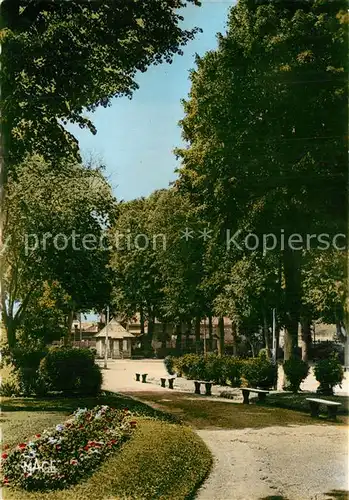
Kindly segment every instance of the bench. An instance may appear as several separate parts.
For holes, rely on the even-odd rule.
[[[146,379],[147,375],[146,373],[143,374],[138,373],[134,374],[136,375],[136,381],[140,381],[140,376],[142,376],[142,383],[146,383]]]
[[[168,380],[169,388],[172,389],[173,389],[174,378],[175,380],[176,376],[167,376],[169,377],[164,377],[160,378],[161,383],[161,387],[166,387],[166,380]]]
[[[241,388],[243,396],[243,404],[249,404],[249,398],[250,392],[257,393],[259,401],[265,401],[266,397],[269,393],[269,391],[260,389],[252,388]]]
[[[342,404],[337,402],[332,401],[314,398],[306,398],[310,405],[311,416],[314,417],[318,417],[319,415],[320,405],[322,405],[327,406],[328,416],[330,418],[336,419],[338,407]]]
[[[195,389],[195,394],[201,394],[200,389],[201,384],[204,384],[205,386],[206,391],[206,395],[211,395],[211,390],[213,382],[209,381],[194,381]]]

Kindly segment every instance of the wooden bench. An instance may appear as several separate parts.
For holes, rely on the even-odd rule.
[[[146,379],[147,375],[146,373],[143,374],[138,373],[134,374],[136,375],[136,381],[140,381],[140,376],[142,376],[142,383],[146,383]]]
[[[260,389],[252,388],[241,388],[243,396],[243,404],[249,404],[249,398],[250,392],[257,393],[259,401],[265,401],[266,397],[269,393],[269,391]]]
[[[332,401],[314,398],[306,398],[310,405],[311,416],[314,417],[318,417],[319,415],[320,405],[328,406],[327,407],[328,417],[331,418],[336,419],[338,407],[342,404],[337,402]]]
[[[205,392],[206,395],[211,395],[211,390],[213,382],[209,381],[194,381],[195,389],[195,394],[201,394],[200,389],[201,384],[204,384],[205,386],[206,391]]]
[[[175,380],[176,376],[166,376],[168,377],[164,377],[160,378],[161,383],[161,387],[166,387],[166,380],[168,380],[169,388],[172,389],[173,389],[174,378]]]

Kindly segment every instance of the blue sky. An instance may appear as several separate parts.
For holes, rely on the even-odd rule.
[[[181,145],[181,132],[177,122],[184,116],[180,100],[186,97],[190,89],[189,70],[194,67],[195,53],[202,55],[207,51],[217,46],[216,32],[224,32],[229,8],[235,3],[231,0],[220,1],[216,0],[203,0],[201,7],[188,6],[183,13],[185,18],[183,28],[198,26],[204,30],[184,48],[184,56],[176,56],[172,65],[165,64],[152,67],[144,74],[140,73],[136,79],[141,88],[134,94],[132,101],[126,98],[115,99],[110,108],[98,110],[91,116],[98,132],[95,137],[86,130],[82,130],[77,127],[69,127],[79,141],[81,150],[84,156],[91,155],[102,160],[107,168],[106,174],[118,199],[128,200],[141,196],[147,196],[155,189],[168,187],[169,182],[175,179],[174,170],[178,164],[172,152],[175,147]]]

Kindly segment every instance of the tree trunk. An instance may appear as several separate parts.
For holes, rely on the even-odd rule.
[[[302,317],[301,320],[301,340],[302,356],[302,360],[306,362],[308,362],[309,353],[309,349],[312,341],[311,327],[312,323],[311,319],[308,317]]]
[[[64,338],[64,346],[68,346],[70,344],[71,340],[71,331],[74,318],[74,312],[72,309],[68,314],[67,318],[66,327],[66,332]]]
[[[17,331],[16,325],[12,318],[7,318],[7,320],[5,326],[7,334],[7,341],[10,352],[16,345],[16,329]]]
[[[196,317],[195,320],[195,339],[196,349],[196,353],[200,353],[201,349],[201,319],[200,317]]]
[[[288,248],[284,250],[283,257],[285,285],[285,306],[286,312],[284,342],[284,359],[287,360],[296,355],[298,344],[298,326],[300,317],[301,295],[301,251],[296,251],[288,249]]]
[[[161,345],[162,349],[166,349],[167,334],[166,330],[167,326],[167,323],[163,322],[162,324],[162,328]]]
[[[269,358],[270,350],[270,346],[269,331],[265,309],[264,308],[262,313],[263,317],[263,332],[265,344],[266,353]]]
[[[219,332],[218,351],[218,355],[221,356],[224,354],[224,344],[225,338],[224,340],[225,335],[224,326],[224,321],[223,317],[220,317],[219,319],[218,328]]]
[[[152,342],[154,333],[154,329],[155,319],[151,310],[149,315],[148,322],[148,328],[147,335],[144,336],[144,350],[149,351],[149,355],[151,353],[152,349]]]
[[[213,330],[212,317],[210,314],[208,317],[208,351],[211,352],[213,351]]]
[[[185,350],[187,350],[189,346],[189,338],[191,334],[192,330],[192,322],[190,319],[187,323],[187,327],[185,335]]]
[[[176,339],[176,343],[175,347],[176,353],[178,356],[181,352],[181,344],[182,332],[181,323],[177,323],[175,329]]]
[[[145,334],[145,321],[143,307],[140,307],[140,334],[143,335]]]
[[[233,355],[236,356],[237,356],[237,326],[235,321],[232,321],[231,324],[232,331],[233,345]]]

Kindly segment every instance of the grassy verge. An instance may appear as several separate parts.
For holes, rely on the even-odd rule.
[[[315,394],[316,393],[303,392],[296,394],[288,392],[283,393],[273,393],[268,396],[263,404],[269,407],[275,407],[282,408],[304,412],[309,412],[309,403],[306,398],[317,398],[327,400],[335,401],[341,403],[341,407],[339,407],[338,411],[338,415],[349,416],[349,396],[323,396]]]
[[[152,405],[156,409],[169,412],[181,419],[187,424],[199,429],[206,429],[211,428],[215,429],[224,428],[234,429],[251,428],[258,428],[274,426],[327,424],[325,425],[336,425],[336,423],[323,419],[312,419],[306,404],[301,408],[301,412],[278,407],[272,404],[268,405],[253,404],[247,405],[232,402],[227,400],[227,402],[211,400],[206,400],[191,394],[179,393],[173,392],[164,394],[152,392],[131,393],[140,400]],[[344,416],[339,416],[337,424],[346,423],[348,419]]]
[[[191,496],[207,475],[211,467],[212,459],[210,452],[198,436],[187,427],[172,423],[176,418],[126,397],[109,394],[102,398],[72,399],[67,398],[51,399],[27,399],[3,398],[1,423],[3,432],[3,441],[11,446],[27,439],[32,435],[58,423],[64,421],[65,417],[78,407],[92,407],[98,404],[108,404],[117,407],[127,407],[138,415],[138,427],[133,437],[124,446],[108,459],[85,481],[62,491],[40,492],[28,492],[4,487],[4,500],[59,500],[116,499],[149,500],[160,498],[164,500],[183,500]]]

